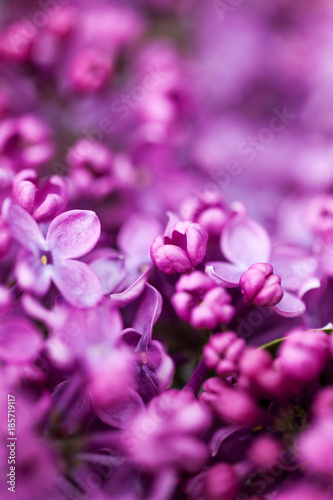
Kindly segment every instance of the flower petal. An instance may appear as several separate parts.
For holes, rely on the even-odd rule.
[[[155,237],[162,232],[162,227],[159,221],[152,217],[151,216],[135,214],[126,220],[122,226],[117,238],[117,243],[119,248],[125,255],[129,255],[134,262],[142,263],[150,261],[150,248]]]
[[[32,253],[22,250],[18,255],[17,262],[15,268],[15,275],[19,284],[23,289],[33,291],[36,295],[43,296],[49,289],[51,282],[51,274],[52,270],[50,265],[42,265],[39,257]]]
[[[234,216],[227,224],[222,232],[220,241],[221,251],[228,260],[245,270],[251,265],[258,262],[268,262],[270,257],[271,249],[271,245],[269,237],[265,229],[256,222],[246,217],[240,216]]]
[[[243,271],[237,267],[232,264],[227,263],[223,262],[211,262],[206,264],[205,270],[206,274],[218,284],[224,286],[228,288],[234,288],[239,286],[239,281]]]
[[[127,289],[122,292],[110,294],[111,299],[115,302],[118,307],[124,307],[134,300],[139,297],[143,290],[145,286],[146,282],[148,278],[148,275],[151,269],[150,265]]]
[[[46,243],[37,223],[24,209],[14,203],[10,199],[6,199],[3,205],[3,216],[10,229],[11,236],[23,246],[36,254],[39,253],[40,248],[46,249]]]
[[[284,291],[283,297],[279,303],[275,306],[273,308],[280,316],[292,318],[302,316],[305,311],[306,307],[303,301],[296,296],[286,291]]]
[[[0,330],[0,358],[10,363],[24,363],[36,359],[43,345],[43,339],[41,334],[29,322],[22,318],[10,318],[2,322]]]
[[[274,251],[271,261],[275,274],[278,274],[281,278],[282,287],[292,291],[297,291],[301,288],[303,284],[316,275],[318,264],[315,258],[302,249],[294,247],[284,246]]]
[[[109,294],[118,290],[121,285],[124,281],[126,277],[125,258],[116,251],[111,249],[106,249],[102,248],[92,252],[85,260],[98,276],[102,284],[103,294]]]
[[[102,297],[102,289],[100,281],[94,271],[86,264],[82,262],[68,259],[69,260],[60,260],[53,266],[52,279],[61,293],[68,302],[75,307],[82,308],[91,307],[97,304]]]
[[[57,216],[52,222],[49,227],[46,239],[50,248],[53,252],[54,256],[58,256],[64,258],[77,258],[86,254],[94,248],[100,236],[101,230],[100,222],[95,212],[86,210],[71,210],[63,213]]]
[[[132,327],[133,329],[142,334],[142,338],[140,342],[140,347],[146,348],[152,337],[152,329],[161,313],[162,307],[162,296],[154,287],[146,283],[144,291],[142,295],[140,305],[133,322]]]

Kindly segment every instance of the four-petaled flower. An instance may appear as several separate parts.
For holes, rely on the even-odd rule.
[[[75,307],[91,307],[97,304],[102,296],[101,284],[98,278],[88,265],[75,259],[83,256],[93,249],[99,239],[101,230],[100,221],[94,212],[85,210],[72,210],[63,213],[54,218],[49,227],[45,238],[36,222],[24,209],[7,199],[4,204],[3,209],[4,217],[10,228],[12,237],[22,245],[23,249],[19,254],[15,269],[15,275],[20,286],[24,289],[30,290],[39,295],[44,295],[48,290],[52,280],[66,300]]]

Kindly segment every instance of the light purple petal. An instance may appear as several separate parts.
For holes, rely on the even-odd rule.
[[[112,400],[109,404],[95,404],[92,397],[92,404],[97,415],[103,422],[112,427],[120,428],[121,429],[126,427],[130,421],[132,421],[135,416],[145,408],[142,399],[134,389],[131,389],[129,394],[126,395],[123,400],[119,401]]]
[[[101,230],[100,222],[97,216],[93,211],[83,210],[71,210],[63,213],[57,216],[51,223],[46,237],[49,247],[53,252],[54,256],[58,256],[64,258],[77,258],[86,254],[94,248],[100,236]]]
[[[302,285],[304,283],[310,279],[315,273],[318,266],[316,259],[304,251],[304,250],[293,247],[282,247],[274,251],[271,261],[275,274],[278,274],[281,278],[281,283],[284,289],[285,288],[292,291],[298,291]]]
[[[37,223],[24,209],[13,203],[10,199],[6,199],[3,205],[3,215],[10,229],[12,237],[16,240],[23,246],[36,254],[39,254],[39,248],[46,249],[46,243]]]
[[[45,295],[49,288],[51,283],[51,276],[52,270],[50,265],[42,265],[39,256],[21,249],[23,250],[18,255],[17,262],[15,268],[15,275],[19,284],[23,289],[32,291],[40,296]]]
[[[318,279],[320,278],[312,277],[302,284],[298,291],[298,297],[302,298],[308,291],[315,289],[320,288],[321,284],[321,281]]]
[[[243,271],[237,267],[232,264],[227,263],[223,262],[211,262],[206,264],[205,270],[206,274],[218,284],[226,287],[231,288],[238,287],[240,278],[243,273]]]
[[[126,220],[121,229],[117,238],[117,243],[119,248],[125,255],[129,255],[138,262],[149,262],[150,258],[150,248],[155,237],[162,232],[162,227],[159,221],[150,216],[144,215],[134,215]]]
[[[258,262],[268,262],[270,257],[271,249],[271,245],[269,237],[265,229],[256,222],[246,217],[241,217],[235,216],[227,223],[222,233],[220,242],[221,250],[226,259],[245,270],[251,265]]]
[[[125,258],[113,249],[98,249],[90,254],[88,258],[85,260],[99,277],[102,285],[103,294],[109,294],[117,290],[124,281],[126,277]]]
[[[1,359],[10,363],[24,363],[36,359],[43,345],[43,339],[41,334],[27,321],[22,318],[10,318],[2,322],[0,329],[0,359]]]
[[[146,282],[148,278],[148,275],[151,269],[150,265],[137,279],[134,283],[125,290],[123,292],[110,294],[111,299],[115,302],[118,307],[124,307],[137,298],[142,292],[145,286]]]
[[[178,216],[174,213],[170,211],[169,210],[166,214],[169,220],[168,221],[166,228],[164,232],[164,236],[166,236],[170,238],[171,239],[175,224],[180,220]]]
[[[279,303],[275,306],[273,308],[280,316],[292,318],[302,316],[305,311],[306,307],[303,301],[296,296],[286,291],[284,291],[283,297]]]
[[[175,366],[174,362],[170,356],[168,355],[163,346],[160,342],[156,340],[152,340],[150,344],[150,349],[155,348],[159,354],[161,359],[161,362],[156,371],[156,378],[159,384],[160,390],[164,390],[166,388],[171,384],[173,376],[175,370]]]
[[[140,342],[141,347],[144,346],[146,347],[151,340],[153,326],[154,326],[161,313],[162,307],[162,296],[156,289],[147,283],[146,283],[144,291],[141,298],[141,302],[132,325],[133,329],[142,334],[142,338]]]
[[[59,260],[53,267],[52,279],[65,299],[74,307],[83,308],[95,306],[99,302],[102,297],[102,289],[101,284],[97,276],[91,268],[86,264],[82,262],[68,259],[69,260]]]

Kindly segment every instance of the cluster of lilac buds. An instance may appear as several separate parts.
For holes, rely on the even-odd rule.
[[[2,0],[0,12],[0,500],[333,500],[333,198],[332,95],[333,9],[331,0],[249,0],[176,0]]]

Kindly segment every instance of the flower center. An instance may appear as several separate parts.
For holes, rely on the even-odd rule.
[[[40,261],[43,266],[50,264],[53,264],[53,261],[51,252],[43,250],[40,254]]]
[[[40,259],[40,260],[42,264],[42,265],[46,265],[48,262],[47,257],[46,255],[42,255]]]

